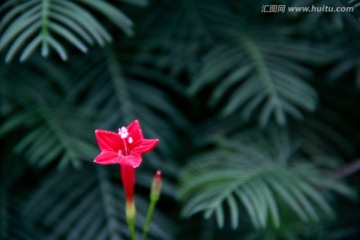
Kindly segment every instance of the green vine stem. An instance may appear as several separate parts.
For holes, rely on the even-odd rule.
[[[151,219],[153,215],[156,205],[160,197],[161,188],[162,184],[162,180],[161,171],[157,171],[157,173],[156,173],[152,183],[150,197],[150,203],[145,223],[143,229],[143,233],[142,240],[146,240],[147,236],[150,226]]]
[[[129,228],[131,240],[136,240],[135,229],[135,206],[134,202],[126,202],[126,221]]]

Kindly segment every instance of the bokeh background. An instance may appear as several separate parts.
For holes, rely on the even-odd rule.
[[[360,158],[360,42],[359,1],[321,0],[296,1],[208,0],[9,0],[1,2],[0,49],[0,240],[66,239],[71,240],[129,239],[124,214],[124,196],[119,175],[119,166],[96,166],[92,161],[99,151],[94,134],[95,129],[115,130],[139,118],[146,138],[161,138],[155,151],[145,155],[142,165],[136,170],[137,233],[139,238],[147,209],[150,184],[155,171],[161,169],[164,175],[162,196],[154,216],[149,235],[150,239],[209,240],[223,239],[260,240],[351,240],[360,239],[360,210],[358,201]],[[351,12],[289,12],[288,7],[313,7],[355,7]],[[275,11],[279,6],[284,6],[286,11]]]

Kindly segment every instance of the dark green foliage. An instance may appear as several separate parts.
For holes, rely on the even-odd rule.
[[[193,94],[197,93],[201,88],[221,79],[219,84],[209,100],[210,105],[217,105],[224,97],[227,102],[225,107],[219,113],[226,116],[241,111],[244,118],[249,119],[259,107],[261,111],[257,117],[260,126],[265,127],[272,117],[278,124],[282,125],[286,124],[287,114],[297,119],[302,119],[303,115],[299,109],[314,111],[317,104],[317,96],[315,91],[306,83],[306,79],[312,76],[311,71],[297,62],[309,64],[323,62],[330,59],[325,57],[325,51],[321,51],[321,48],[313,48],[302,42],[288,42],[289,37],[280,33],[275,29],[270,29],[263,28],[254,33],[238,32],[232,33],[229,40],[216,47],[205,57],[203,65],[195,79],[189,91]]]
[[[285,219],[290,215],[294,215],[305,222],[317,221],[324,216],[333,216],[332,209],[317,189],[336,191],[347,196],[355,196],[345,185],[334,180],[334,175],[327,169],[321,170],[314,160],[297,158],[286,134],[273,130],[267,140],[266,135],[256,132],[244,132],[239,136],[221,141],[218,148],[198,157],[187,166],[181,177],[183,187],[180,195],[182,199],[189,199],[183,210],[183,214],[187,216],[203,211],[206,218],[210,217],[214,214],[220,227],[224,226],[226,208],[230,213],[230,222],[233,228],[238,228],[240,214],[246,214],[255,228],[260,229],[268,227],[280,228]],[[325,159],[330,166],[332,159]]]
[[[358,166],[360,140],[359,79],[359,1],[278,0],[274,1],[200,0],[118,0],[6,0],[0,6],[0,149],[0,239],[8,240],[65,239],[129,239],[124,212],[124,196],[117,166],[102,166],[91,163],[99,151],[94,134],[95,129],[115,130],[139,118],[146,138],[159,138],[160,142],[153,152],[144,155],[143,163],[136,171],[137,236],[139,240],[147,209],[150,184],[155,170],[160,169],[164,175],[163,191],[150,228],[149,239],[212,240],[222,239],[273,240],[344,240],[359,239],[359,205],[356,199],[359,188]],[[307,7],[316,6],[343,7],[354,6],[355,12],[288,12],[287,6]],[[286,5],[285,13],[261,13],[263,5]]]
[[[0,45],[0,51],[10,44],[6,57],[6,62],[10,62],[19,51],[23,48],[22,52],[20,56],[20,61],[25,61],[40,45],[42,55],[46,58],[49,54],[50,48],[56,51],[64,61],[68,59],[68,55],[62,43],[54,36],[60,36],[74,46],[83,52],[88,52],[87,45],[92,45],[96,43],[102,46],[106,43],[112,40],[111,36],[96,18],[86,10],[79,3],[94,9],[105,16],[128,34],[132,35],[132,22],[119,10],[105,1],[95,0],[82,0],[77,3],[72,1],[46,0],[31,0],[27,1],[8,1],[4,4],[2,9],[5,13],[0,29],[2,33],[2,37]],[[30,38],[32,40],[27,43]]]
[[[87,239],[94,238],[99,239],[103,238],[108,239],[126,239],[128,235],[125,217],[123,214],[125,205],[123,193],[120,189],[120,185],[116,174],[109,175],[104,167],[96,168],[83,168],[81,172],[72,170],[55,173],[48,177],[44,183],[35,193],[25,208],[24,213],[24,217],[33,223],[50,230],[44,234],[44,239],[58,239],[62,238],[71,239]],[[172,228],[162,229],[170,220],[160,215],[155,215],[156,222],[152,232],[154,238],[159,239],[170,239],[173,232]],[[142,225],[145,221],[147,203],[144,198],[135,199],[140,206],[137,210],[138,227],[140,233]],[[41,209],[37,209],[36,205],[41,205]],[[73,190],[72,186],[77,186]],[[53,191],[54,187],[58,190]]]

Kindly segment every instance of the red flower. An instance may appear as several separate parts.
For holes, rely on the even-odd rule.
[[[133,218],[135,213],[135,208],[133,202],[135,179],[135,168],[141,164],[142,159],[141,155],[152,150],[158,143],[159,139],[144,139],[141,130],[139,121],[135,119],[129,126],[125,127],[119,128],[118,133],[102,130],[96,130],[95,133],[98,144],[102,152],[95,158],[94,162],[105,165],[112,164],[121,164],[121,177],[126,195],[127,215],[129,218]]]
[[[95,158],[94,162],[105,165],[118,163],[118,164],[135,168],[141,164],[142,159],[141,155],[152,150],[158,143],[159,139],[144,139],[140,126],[139,120],[134,120],[129,126],[120,128],[119,129],[118,133],[102,130],[96,130],[95,132],[97,141],[99,146],[102,152]]]

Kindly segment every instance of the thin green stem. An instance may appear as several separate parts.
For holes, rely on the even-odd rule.
[[[131,238],[131,240],[136,240],[135,229],[135,222],[136,210],[134,201],[126,201],[126,220],[129,230]]]
[[[145,224],[143,228],[143,233],[142,240],[146,240],[147,236],[150,226],[151,219],[157,202],[158,201],[154,199],[152,200],[151,200],[147,215]]]
[[[135,229],[135,223],[134,219],[128,219],[126,220],[130,233],[131,240],[136,240]]]
[[[42,24],[41,29],[41,33],[44,39],[48,36],[49,32],[48,28],[49,22],[49,16],[50,0],[43,0],[42,5],[42,11],[41,20]]]
[[[43,57],[47,57],[49,53],[48,41],[49,33],[49,17],[50,1],[52,0],[43,0],[42,5],[41,27],[42,46],[41,52]]]

